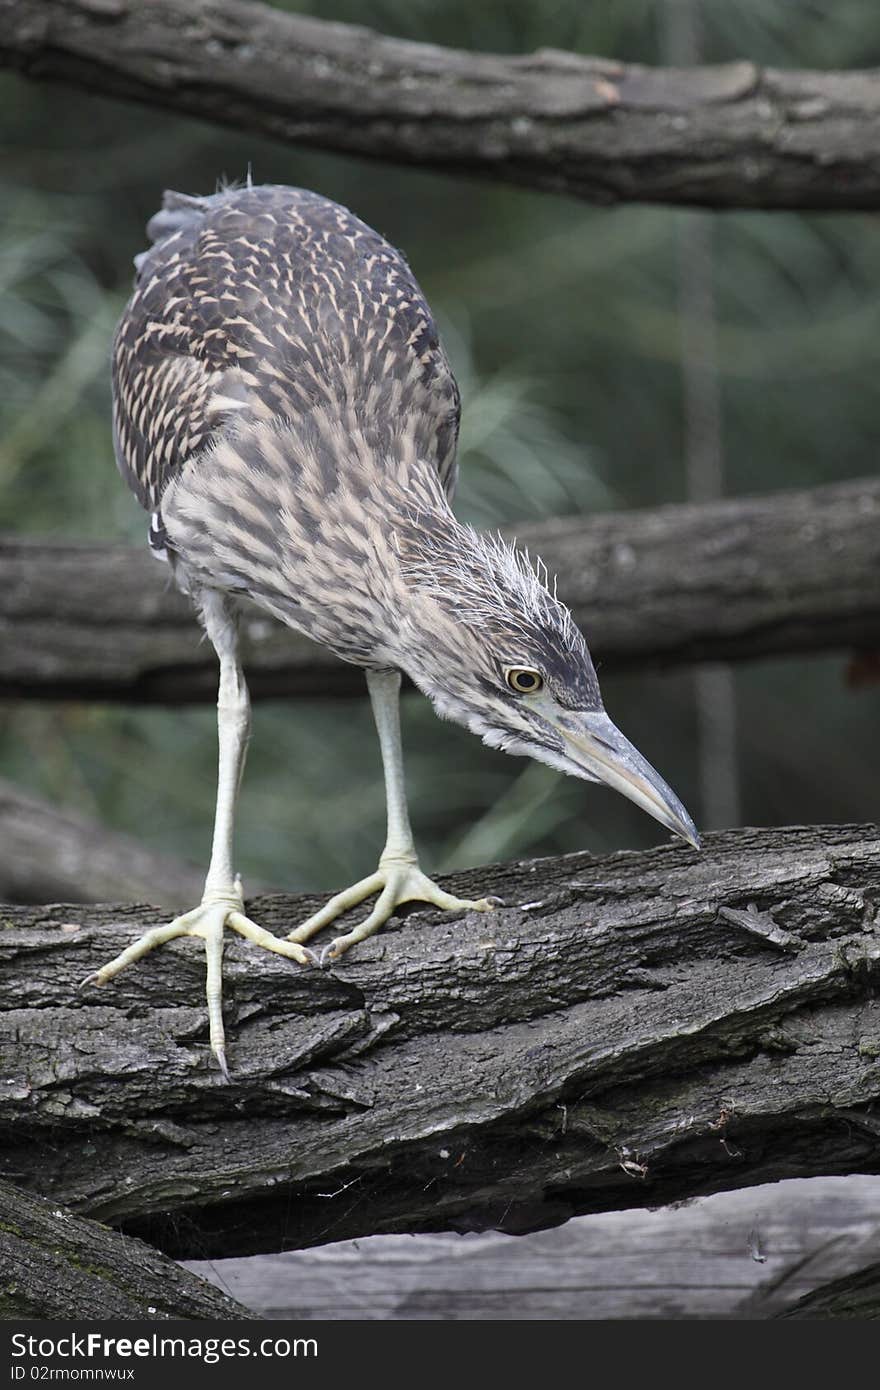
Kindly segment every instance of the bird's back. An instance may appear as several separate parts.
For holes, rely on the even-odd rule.
[[[137,285],[119,326],[114,346],[114,436],[119,467],[142,504],[156,514],[151,539],[159,550],[166,544],[159,513],[164,491],[191,459],[208,455],[224,437],[240,437],[246,429],[292,420],[308,431],[311,418],[335,421],[340,432],[355,424],[378,459],[396,432],[409,431],[417,455],[437,470],[448,494],[453,488],[459,409],[458,392],[425,300],[402,255],[346,209],[312,192],[281,186],[247,186],[200,198],[170,192],[147,230],[155,246],[137,258]]]

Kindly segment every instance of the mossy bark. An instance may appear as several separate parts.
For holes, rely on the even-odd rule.
[[[252,1319],[253,1314],[225,1294],[143,1243],[6,1182],[0,1181],[0,1319],[98,1320],[127,1319],[158,1321],[169,1319],[222,1320]]]

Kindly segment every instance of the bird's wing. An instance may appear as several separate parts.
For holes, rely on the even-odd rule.
[[[137,258],[138,280],[113,342],[114,438],[119,468],[144,507],[157,511],[165,487],[189,458],[215,443],[224,432],[259,419],[292,419],[319,408],[353,409],[376,436],[376,449],[383,448],[383,434],[405,429],[407,420],[450,495],[454,486],[459,410],[458,391],[425,300],[402,256],[344,208],[306,190],[267,186],[229,190],[205,199],[167,192],[163,209],[147,226],[154,248]],[[394,419],[383,420],[376,405],[391,380],[396,383]]]

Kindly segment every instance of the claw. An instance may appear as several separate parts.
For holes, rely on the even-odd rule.
[[[455,914],[490,910],[502,905],[499,898],[484,898],[476,901],[458,898],[442,889],[422,872],[414,857],[387,854],[381,858],[377,872],[334,896],[315,914],[288,935],[288,939],[302,947],[303,943],[346,912],[375,894],[379,895],[367,917],[344,935],[338,937],[323,948],[317,963],[322,970],[338,959],[353,945],[372,935],[386,923],[400,905],[409,902],[424,902]]]
[[[213,1049],[219,1068],[224,1080],[227,1084],[231,1084],[231,1078],[226,1058],[225,1047],[219,1046]]]
[[[230,1073],[226,1055],[222,1008],[222,963],[224,930],[228,927],[260,947],[294,960],[300,965],[321,963],[313,951],[275,936],[247,918],[242,911],[240,879],[236,879],[232,892],[208,891],[201,905],[164,926],[150,929],[101,969],[86,976],[79,985],[80,989],[92,984],[99,986],[106,983],[122,970],[165,942],[184,935],[200,937],[204,943],[207,961],[206,997],[208,1009],[210,1046],[224,1080],[230,1083]]]

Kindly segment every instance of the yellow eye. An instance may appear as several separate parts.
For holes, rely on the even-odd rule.
[[[539,672],[530,668],[514,667],[507,667],[505,671],[506,680],[511,689],[518,694],[533,694],[539,691],[543,686],[543,678]]]

